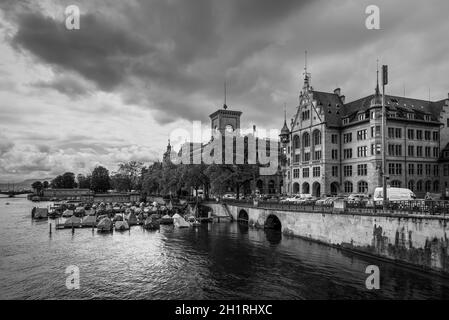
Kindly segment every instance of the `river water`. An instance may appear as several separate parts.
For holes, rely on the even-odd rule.
[[[206,224],[197,229],[175,229],[170,226],[163,226],[160,231],[145,231],[138,225],[123,233],[100,234],[90,229],[76,229],[74,234],[69,230],[53,230],[50,237],[48,224],[53,221],[33,222],[30,218],[31,207],[37,205],[23,198],[0,198],[0,299],[413,299],[449,299],[449,279],[415,271],[389,263],[363,257],[308,241],[282,235],[276,232],[266,232],[227,222]],[[365,285],[367,266],[375,264],[380,267],[380,290],[368,290]],[[80,288],[75,290],[66,289],[67,266],[77,266],[80,271]],[[48,203],[38,203],[42,207]]]

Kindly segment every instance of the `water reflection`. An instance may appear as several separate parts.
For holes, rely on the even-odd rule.
[[[0,226],[0,298],[43,299],[47,298],[66,299],[114,298],[127,299],[324,299],[361,298],[370,299],[449,298],[448,280],[354,254],[296,238],[284,236],[277,230],[256,230],[244,224],[223,222],[204,224],[197,228],[178,229],[162,225],[159,231],[146,230],[138,226],[131,227],[129,232],[96,233],[89,229],[76,229],[73,235],[70,229],[53,230],[50,238],[48,222],[31,222],[29,213],[33,204],[24,200],[15,199],[12,206],[1,206],[3,220]],[[381,272],[381,290],[368,291],[365,286],[365,268],[371,264],[379,265]],[[77,265],[80,269],[82,278],[80,290],[69,291],[65,287],[65,268],[69,265]]]

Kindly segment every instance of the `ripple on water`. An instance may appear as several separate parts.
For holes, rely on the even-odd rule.
[[[24,199],[15,198],[9,206],[4,205],[5,199],[0,199],[0,214],[3,218],[0,227],[0,298],[5,299],[242,299],[318,299],[397,298],[408,299],[449,298],[449,280],[408,270],[395,265],[353,255],[333,248],[271,232],[253,229],[233,223],[206,224],[197,229],[175,229],[171,226],[163,226],[160,231],[147,231],[136,225],[128,232],[108,234],[99,234],[88,229],[76,229],[74,235],[68,230],[54,230],[50,238],[48,232],[48,222],[31,222],[30,211],[35,204]],[[374,263],[381,267],[381,290],[373,292],[365,288],[365,267]],[[80,269],[80,290],[67,290],[65,268],[76,264]]]

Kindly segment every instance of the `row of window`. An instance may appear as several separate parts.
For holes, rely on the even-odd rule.
[[[359,181],[357,184],[357,192],[360,193],[367,193],[368,191],[368,183],[365,181]],[[349,181],[345,181],[343,185],[344,185],[344,192],[346,193],[350,193],[354,192],[353,183]]]
[[[314,145],[321,145],[321,141],[322,139],[321,135],[321,131],[317,130],[314,130],[312,134],[312,140]],[[308,132],[304,132],[302,136],[302,144],[303,148],[310,147],[311,140],[310,135]],[[299,149],[300,147],[300,137],[296,134],[293,138],[293,148],[295,149]]]
[[[312,170],[313,177],[320,177],[321,171],[321,167],[317,166],[318,167],[313,167]],[[310,168],[303,168],[302,171],[303,178],[309,178],[310,174]],[[293,178],[300,178],[300,169],[294,169],[293,172]]]
[[[439,139],[439,133],[438,131],[420,130],[416,129],[407,129],[407,138],[410,140],[415,140],[438,141]],[[388,127],[388,138],[398,139],[402,139],[402,128],[396,128]],[[371,126],[371,137],[381,137],[381,126]],[[367,140],[367,129],[357,130],[357,141]],[[348,143],[352,142],[352,132],[343,134],[343,143]],[[337,143],[337,138],[332,136],[332,143]]]
[[[360,176],[366,176],[367,174],[367,164],[360,164],[358,165],[357,166],[357,175]],[[353,166],[351,165],[347,165],[343,166],[343,176],[345,177],[349,177],[353,175]],[[338,170],[337,172],[337,177],[338,175]],[[336,168],[338,168],[337,166]]]
[[[424,164],[419,164],[409,163],[408,166],[408,174],[411,175],[423,175],[424,172],[423,169],[425,170],[425,176],[429,176],[433,174],[435,176],[439,176],[439,165]],[[391,175],[402,175],[402,164],[400,163],[389,163],[388,166],[388,173]],[[415,170],[416,167],[416,172]]]

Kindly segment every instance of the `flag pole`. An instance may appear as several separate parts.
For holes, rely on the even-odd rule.
[[[387,195],[387,179],[386,156],[386,119],[387,117],[385,105],[385,86],[388,82],[387,71],[387,66],[383,64],[382,69],[382,133],[383,131],[382,138],[382,144],[383,148],[382,157],[382,163],[383,195],[383,210],[387,209],[388,198]]]

